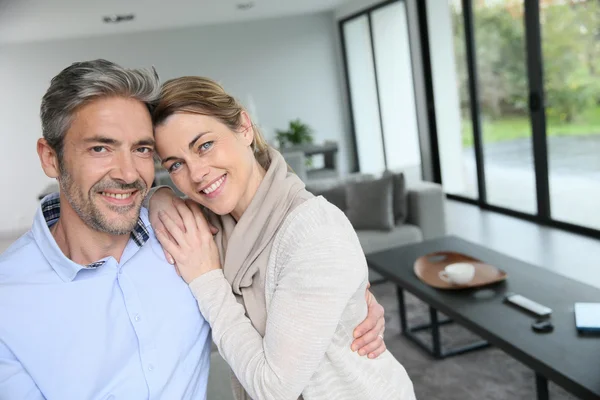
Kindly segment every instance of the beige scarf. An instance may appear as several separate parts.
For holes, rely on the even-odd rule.
[[[295,207],[312,197],[311,193],[305,190],[305,185],[294,173],[290,172],[282,155],[274,149],[269,149],[270,165],[252,201],[237,223],[231,215],[219,216],[211,215],[210,219],[220,230],[214,237],[220,253],[224,274],[239,302],[245,306],[246,313],[256,330],[264,337],[265,332],[266,316],[265,281],[268,261],[274,239],[284,220]]]

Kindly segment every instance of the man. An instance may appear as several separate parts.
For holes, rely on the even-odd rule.
[[[44,172],[59,182],[61,194],[52,194],[42,200],[31,230],[11,246],[0,258],[0,399],[202,399],[206,397],[210,352],[210,328],[201,315],[190,291],[168,262],[148,222],[147,211],[140,206],[154,179],[153,130],[147,105],[156,99],[160,91],[158,77],[145,71],[124,69],[103,59],[73,64],[55,77],[42,101],[41,112],[43,138],[38,141],[37,149]],[[356,341],[357,347],[372,346],[382,324],[382,309],[372,306],[369,318],[358,328],[369,332]]]

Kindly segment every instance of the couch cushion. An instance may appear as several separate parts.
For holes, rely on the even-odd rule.
[[[346,196],[346,190],[345,185],[340,185],[331,188],[320,191],[310,191],[316,196],[323,196],[326,200],[340,209],[340,210],[345,211],[347,207]]]
[[[346,203],[347,205],[346,214],[355,229],[367,229],[389,231],[394,228],[393,197],[393,178],[390,174],[379,179],[347,183],[346,186]]]
[[[396,224],[398,225],[406,222],[408,211],[408,195],[406,185],[406,180],[405,175],[402,171],[396,172],[389,170],[385,170],[382,176],[392,176],[393,180],[393,196],[394,218]]]
[[[365,254],[368,254],[389,249],[403,245],[414,243],[422,241],[422,235],[421,231],[417,226],[409,224],[404,224],[399,226],[395,226],[393,230],[386,232],[375,230],[356,230],[357,234],[362,247]]]
[[[321,195],[328,201],[344,211],[346,211],[347,206],[346,199],[346,184],[350,182],[356,182],[374,179],[374,176],[370,174],[358,173],[353,173],[343,177],[335,178],[311,179],[306,183],[306,190],[317,196]]]
[[[337,187],[342,186],[350,182],[356,182],[374,179],[374,176],[371,174],[359,173],[353,173],[337,178],[331,178],[311,179],[306,182],[306,189],[314,194],[314,193],[319,192]]]
[[[406,186],[406,182],[404,173],[393,174],[393,182],[394,190],[393,188],[394,204],[394,218],[397,225],[405,223],[407,218],[408,212],[408,198]]]

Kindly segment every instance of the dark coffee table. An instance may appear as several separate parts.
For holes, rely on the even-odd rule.
[[[496,346],[535,371],[536,377],[537,396],[540,400],[549,398],[547,381],[551,380],[582,399],[600,399],[600,336],[585,336],[578,333],[574,325],[574,302],[600,302],[600,289],[576,281],[550,271],[518,260],[484,247],[453,236],[449,236],[371,254],[366,257],[370,267],[389,281],[397,285],[402,333],[437,358],[448,357],[481,348],[490,344]],[[479,289],[459,290],[439,290],[422,283],[413,272],[413,264],[417,258],[436,251],[454,251],[467,254],[502,269],[509,274],[506,281]],[[509,292],[518,293],[551,308],[554,331],[550,333],[535,333],[530,326],[538,318],[503,302],[504,295]],[[439,344],[439,325],[454,321],[480,336],[484,341],[463,348],[444,351]],[[403,293],[405,289],[430,306],[430,324],[414,327],[407,327]],[[433,346],[428,346],[419,340],[413,333],[425,329],[431,330]],[[448,316],[451,320],[439,320],[438,311]],[[597,263],[590,260],[590,265],[595,267]]]

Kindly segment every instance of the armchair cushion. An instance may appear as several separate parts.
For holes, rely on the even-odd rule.
[[[405,176],[403,172],[397,172],[385,171],[384,176],[388,175],[392,175],[393,185],[393,197],[394,219],[396,224],[400,225],[406,222],[408,213],[408,196],[406,186],[406,181]]]
[[[393,187],[393,178],[390,174],[378,179],[347,183],[346,188],[346,201],[347,205],[346,214],[355,229],[362,229],[381,230],[388,231],[394,229]]]

